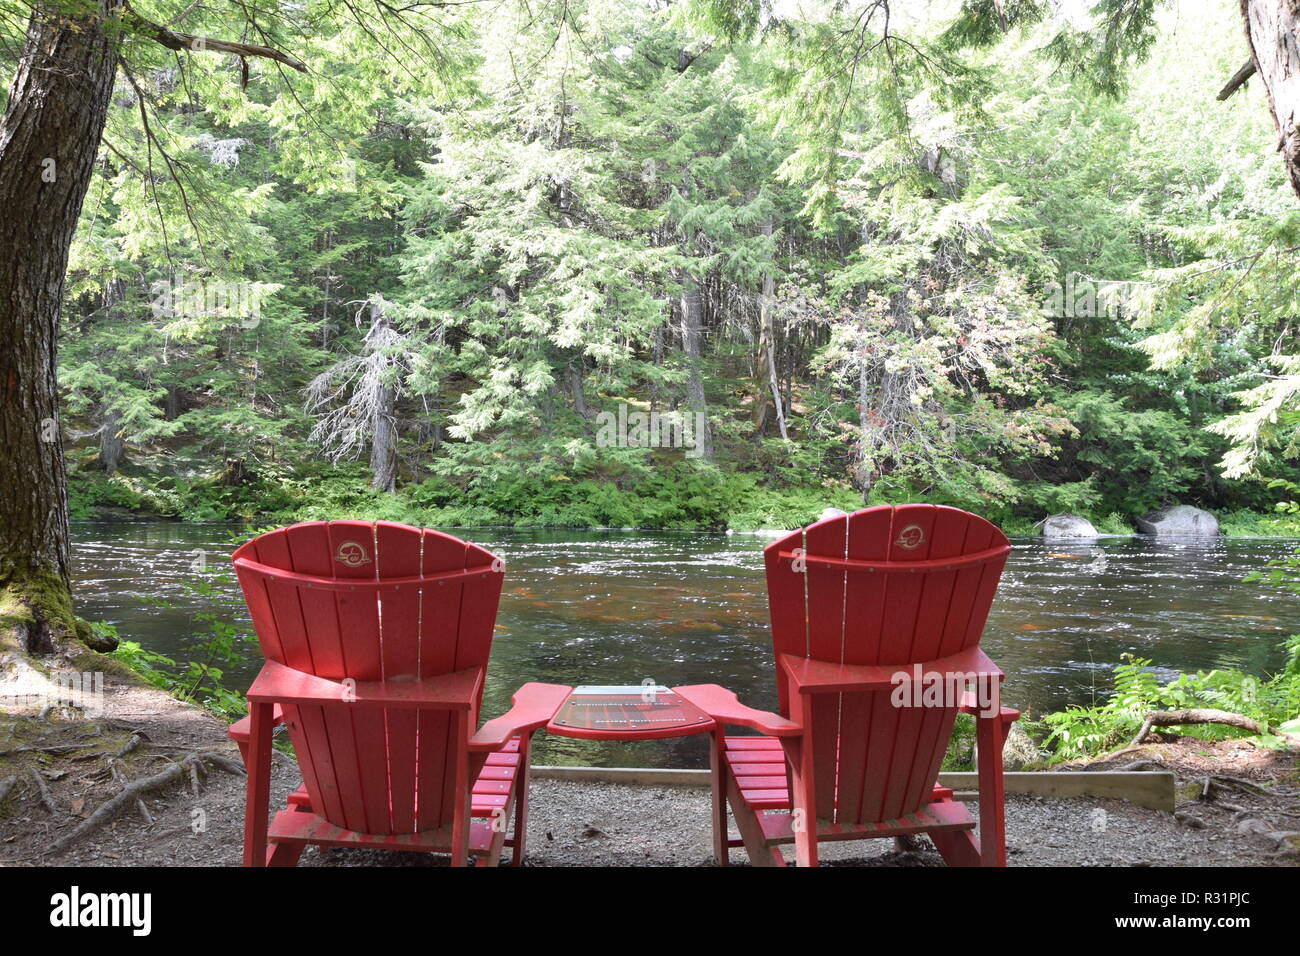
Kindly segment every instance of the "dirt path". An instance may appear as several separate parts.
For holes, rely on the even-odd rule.
[[[100,715],[53,711],[42,718],[36,709],[0,713],[0,782],[12,775],[17,779],[0,805],[0,866],[238,865],[241,856],[244,777],[212,765],[199,777],[197,793],[190,773],[143,797],[144,810],[132,801],[110,822],[51,856],[50,849],[132,781],[154,775],[189,755],[207,752],[238,759],[218,719],[124,675],[109,674]],[[1296,865],[1300,853],[1300,791],[1296,756],[1260,751],[1232,740],[1214,746],[1194,740],[1149,746],[1117,762],[1154,761],[1179,773],[1180,803],[1176,816],[1111,800],[1066,800],[1011,796],[1007,803],[1009,861],[1013,865]],[[534,782],[529,835],[530,866],[630,865],[695,866],[710,863],[707,791],[691,788],[651,788],[548,781]],[[918,851],[896,854],[883,842],[829,846],[822,856],[831,865],[940,865],[925,841]],[[352,850],[312,850],[305,852],[302,865],[444,865],[446,858]],[[272,807],[277,809],[300,778],[290,757],[276,756]],[[744,862],[744,852],[734,852],[733,862]]]

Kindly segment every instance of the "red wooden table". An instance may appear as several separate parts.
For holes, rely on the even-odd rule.
[[[622,686],[598,685],[575,687],[545,728],[547,733],[583,739],[631,741],[677,737],[712,732],[717,728],[716,721],[667,687],[630,685]]]

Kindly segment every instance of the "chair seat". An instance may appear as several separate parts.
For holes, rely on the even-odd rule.
[[[490,818],[494,812],[507,805],[516,780],[521,759],[519,752],[520,740],[515,738],[505,744],[500,751],[488,755],[472,789],[471,804],[471,816],[475,818]],[[289,807],[311,810],[311,803],[304,783],[288,796]]]
[[[779,737],[751,736],[728,736],[724,738],[724,760],[746,805],[755,811],[776,810],[788,811],[791,807],[789,780],[789,770]],[[953,791],[936,783],[931,793],[930,802],[952,799]]]

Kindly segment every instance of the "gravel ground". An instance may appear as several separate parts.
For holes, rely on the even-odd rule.
[[[711,866],[708,792],[700,789],[680,787],[653,788],[543,780],[533,782],[528,840],[528,866]],[[1014,866],[1145,866],[1294,865],[1294,859],[1275,857],[1268,843],[1251,839],[1249,835],[1188,826],[1170,815],[1115,800],[1070,800],[1011,795],[1007,796],[1007,836],[1009,863]],[[239,864],[242,835],[243,780],[214,774],[197,798],[187,791],[148,801],[156,822],[148,828],[133,814],[57,858],[60,864],[99,866],[162,865],[218,866]],[[916,852],[893,853],[891,840],[822,845],[822,860],[830,865],[907,866],[943,865],[926,840]],[[445,858],[431,855],[309,848],[301,866],[445,865]],[[277,760],[276,807],[297,782],[296,770]],[[191,824],[197,810],[202,812],[206,829],[194,834]],[[732,850],[732,863],[746,862],[744,850]]]
[[[1049,866],[1295,865],[1300,834],[1280,832],[1299,829],[1300,791],[1295,790],[1295,758],[1199,744],[1156,746],[1155,760],[1179,772],[1180,800],[1178,817],[1113,800],[1062,800],[1013,795],[1007,797],[1007,840],[1010,865]],[[119,789],[100,764],[75,756],[53,757],[43,765],[56,812],[47,809],[34,787],[24,783],[8,797],[0,813],[0,865],[139,866],[143,865],[236,866],[241,859],[244,777],[213,769],[195,793],[188,784],[145,797],[151,824],[131,809],[54,858],[45,853],[52,840],[69,831]],[[535,866],[701,866],[711,864],[708,790],[682,787],[645,787],[538,780],[532,787],[527,864]],[[129,778],[153,773],[180,754],[207,750],[236,755],[217,719],[152,688],[114,682],[108,693],[108,716],[147,733],[147,744],[126,758]],[[895,853],[890,840],[822,845],[822,860],[830,865],[942,865],[927,840],[915,852]],[[443,856],[308,848],[301,865],[446,865]],[[276,754],[272,808],[279,809],[301,778],[291,757]],[[1243,790],[1232,783],[1251,783],[1239,777],[1218,777],[1225,787],[1209,800],[1199,798],[1201,775],[1236,773],[1268,786]],[[26,722],[18,737],[74,733],[78,726],[53,727]],[[746,862],[744,850],[732,851],[733,863]]]
[[[712,866],[708,791],[682,787],[649,788],[542,780],[533,783],[528,840],[528,866]],[[1169,814],[1137,807],[1120,800],[1070,800],[1013,795],[1007,796],[1007,840],[1010,866],[1177,866],[1275,865],[1288,862],[1272,856],[1268,845],[1256,845],[1247,838],[1186,826]],[[822,844],[821,859],[828,865],[883,866],[943,866],[943,862],[926,840],[915,852],[894,853],[891,840]],[[441,865],[443,860],[418,854],[385,854],[367,851],[334,850],[304,853],[302,865]],[[744,849],[732,851],[732,863],[746,863]]]

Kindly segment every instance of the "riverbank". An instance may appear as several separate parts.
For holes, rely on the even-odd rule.
[[[545,480],[519,479],[461,487],[435,477],[385,493],[371,490],[362,474],[348,470],[300,476],[250,477],[233,486],[214,478],[182,478],[144,469],[111,475],[73,468],[68,475],[71,516],[82,519],[129,516],[176,519],[194,522],[242,521],[263,525],[334,519],[383,520],[439,528],[600,529],[756,532],[794,529],[812,523],[827,506],[851,511],[863,506],[860,493],[844,485],[791,485],[741,473],[670,467],[637,480],[555,477]],[[1300,515],[1235,508],[1214,511],[1226,537],[1300,538]],[[1025,513],[1005,503],[950,501],[930,495],[927,500],[964,507],[987,516],[1011,536],[1035,536],[1042,512]],[[1082,511],[1078,513],[1107,536],[1137,533],[1131,515]]]
[[[0,802],[0,865],[142,866],[147,865],[224,866],[240,863],[245,780],[221,720],[141,682],[113,662],[73,652],[42,659],[40,671],[107,668],[101,703],[95,714],[34,706],[0,713],[0,781],[12,780]],[[1009,864],[1049,866],[1295,865],[1300,856],[1300,780],[1295,753],[1258,750],[1242,741],[1158,743],[1126,755],[1118,767],[1155,764],[1177,773],[1179,806],[1173,815],[1109,799],[1072,800],[1009,796],[1006,804]],[[528,866],[701,866],[710,863],[708,790],[690,787],[649,787],[539,780],[534,783],[530,810]],[[925,840],[912,852],[895,853],[887,840],[827,847],[827,865],[928,866],[941,862]],[[309,849],[301,862],[307,866],[443,865],[446,858],[370,851]],[[273,806],[280,805],[301,779],[293,759],[278,753],[274,761]],[[162,781],[133,797],[131,788],[151,780]]]

